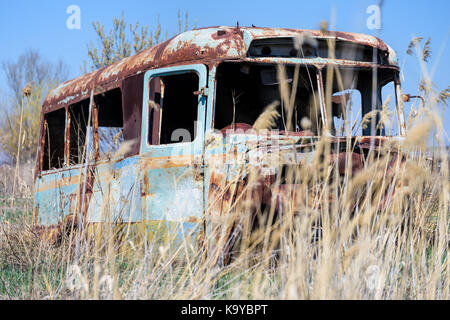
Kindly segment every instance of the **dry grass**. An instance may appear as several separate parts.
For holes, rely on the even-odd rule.
[[[275,215],[275,204],[258,212],[256,224],[252,227],[250,218],[254,210],[251,199],[252,190],[258,186],[259,171],[252,166],[247,169],[248,178],[235,205],[226,212],[216,232],[229,229],[240,230],[234,243],[234,254],[231,263],[225,267],[218,262],[219,252],[197,251],[188,238],[179,245],[156,238],[145,241],[133,234],[126,227],[119,229],[109,223],[70,233],[57,248],[41,242],[31,228],[32,190],[28,174],[20,175],[17,193],[22,196],[9,200],[12,168],[1,168],[2,208],[0,219],[0,299],[7,299],[450,299],[449,268],[449,184],[448,165],[431,165],[426,156],[423,143],[433,128],[442,134],[442,124],[435,111],[436,106],[430,101],[419,111],[418,124],[410,126],[406,141],[384,146],[383,157],[374,155],[357,175],[339,176],[329,162],[329,157],[320,155],[330,149],[329,141],[324,137],[318,142],[317,155],[310,164],[287,170],[286,180],[297,185],[300,196],[289,196],[283,203],[282,214]],[[259,129],[272,125],[274,108],[268,108],[255,127]],[[393,151],[405,151],[405,161],[397,160],[389,170],[388,162]],[[286,114],[290,113],[290,92],[282,92]],[[435,151],[444,164],[448,163],[446,151]],[[109,217],[109,210],[105,205],[102,209],[102,217]],[[206,242],[215,240],[214,232],[207,235]],[[271,188],[276,191],[282,182],[278,180]],[[350,157],[346,165],[351,166]]]
[[[106,224],[91,237],[75,237],[64,239],[61,247],[50,246],[41,241],[32,230],[30,222],[31,202],[16,199],[14,207],[3,206],[0,233],[0,298],[8,299],[235,299],[449,299],[449,283],[448,252],[449,245],[448,174],[444,166],[440,172],[433,172],[422,157],[410,157],[391,174],[386,174],[384,160],[375,161],[359,174],[338,182],[320,177],[315,169],[323,165],[317,161],[292,173],[292,178],[308,196],[287,203],[282,216],[272,222],[261,219],[260,226],[250,234],[250,228],[242,222],[243,237],[235,248],[237,252],[229,266],[220,266],[213,260],[197,254],[188,241],[177,247],[172,247],[170,243],[157,241],[140,242],[131,236],[122,242],[130,245],[119,247],[117,240],[119,231]],[[241,217],[250,211],[248,202],[234,207]],[[360,206],[355,216],[350,205],[356,200]],[[269,207],[260,215],[269,217],[272,211]],[[389,199],[386,204],[379,205],[387,193]],[[330,196],[334,199],[328,204],[322,200]],[[298,209],[294,211],[289,208],[295,201]],[[31,191],[25,191],[26,197],[31,197]],[[245,192],[251,189],[251,179]],[[75,249],[77,242],[80,247],[77,254]]]

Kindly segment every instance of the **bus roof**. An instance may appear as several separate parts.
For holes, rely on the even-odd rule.
[[[96,87],[110,86],[128,77],[142,73],[150,69],[172,65],[194,63],[209,63],[220,60],[245,59],[247,55],[247,51],[252,41],[259,39],[280,38],[290,38],[307,34],[314,38],[321,39],[331,38],[372,47],[388,52],[389,65],[398,67],[395,52],[384,42],[380,39],[369,35],[345,32],[289,29],[277,28],[242,27],[219,26],[192,30],[179,34],[168,40],[134,55],[108,66],[63,83],[49,93],[44,102],[43,109],[44,113],[87,98],[91,89]]]

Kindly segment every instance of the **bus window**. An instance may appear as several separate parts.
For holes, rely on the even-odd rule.
[[[99,95],[95,96],[95,103],[98,110],[98,138],[99,158],[100,160],[109,159],[113,157],[119,148],[124,139],[123,134],[123,125],[122,102],[121,90],[117,88]]]
[[[66,114],[65,109],[60,109],[55,111],[45,114],[44,119],[45,119],[44,128],[45,141],[43,153],[43,157],[42,170],[46,170],[62,168],[64,161],[64,145]]]
[[[195,124],[197,120],[198,104],[198,96],[193,93],[199,89],[199,78],[196,73],[190,72],[181,74],[165,76],[157,78],[153,78],[150,83],[151,101],[153,102],[150,119],[149,142],[154,145],[161,144],[171,144],[183,142],[190,142],[194,140],[196,135],[195,128]]]
[[[89,109],[89,99],[86,99],[75,104],[69,106],[70,130],[69,158],[69,165],[75,165],[80,164],[86,160],[83,157],[84,148],[86,140],[88,130]],[[93,152],[93,145],[87,147],[87,156],[89,160],[93,160],[94,157]],[[90,125],[89,129],[92,130],[92,128]],[[92,143],[92,135],[90,140]],[[91,121],[92,124],[92,118]]]

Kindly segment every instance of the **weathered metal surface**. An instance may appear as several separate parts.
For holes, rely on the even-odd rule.
[[[230,131],[218,136],[213,136],[216,77],[216,66],[220,61],[253,62],[272,64],[285,63],[314,65],[319,69],[330,64],[372,69],[373,63],[319,58],[251,58],[245,55],[250,44],[254,39],[298,36],[307,32],[313,37],[338,39],[366,45],[389,51],[389,64],[376,67],[398,69],[394,52],[378,38],[350,33],[260,28],[214,27],[186,32],[158,45],[110,66],[62,84],[49,95],[44,104],[43,113],[62,108],[88,97],[93,89],[96,94],[118,87],[122,90],[123,132],[125,141],[134,141],[131,150],[109,161],[98,161],[98,109],[93,107],[94,148],[97,152],[94,163],[69,166],[70,128],[71,124],[70,113],[66,112],[65,149],[65,167],[41,172],[47,125],[41,115],[41,150],[37,159],[37,173],[35,185],[34,222],[49,241],[57,241],[65,231],[68,224],[88,223],[95,224],[104,222],[127,223],[143,230],[149,240],[157,233],[168,234],[181,241],[188,232],[197,240],[207,235],[215,235],[215,243],[226,251],[230,249],[230,239],[237,224],[224,225],[223,220],[233,212],[237,212],[241,204],[246,204],[251,220],[260,205],[274,206],[279,210],[288,203],[294,206],[306,195],[295,183],[284,182],[275,189],[273,187],[281,166],[299,167],[310,164],[315,156],[317,138],[306,133],[272,132],[262,141],[256,132],[251,130],[241,133]],[[161,90],[160,85],[151,82],[152,78],[187,71],[197,73],[199,80],[196,138],[192,143],[160,145],[156,137],[160,124],[159,106],[152,108],[149,102],[150,92]],[[354,174],[363,167],[363,157],[366,150],[379,148],[387,138],[373,137],[352,138],[354,149],[349,155],[344,149],[330,154],[330,160],[341,174],[345,174],[347,157],[352,158],[352,167],[348,169]],[[346,138],[331,137],[331,143],[345,145]],[[323,91],[319,102],[325,116]],[[258,178],[254,181],[250,174],[253,170]],[[318,72],[318,83],[323,82]],[[217,227],[221,233],[214,232]]]
[[[322,206],[313,200],[313,193],[303,189],[308,186],[277,180],[282,168],[287,166],[291,172],[291,177],[295,176],[294,171],[301,167],[305,168],[311,164],[317,155],[316,140],[311,138],[304,140],[301,134],[292,134],[288,135],[284,132],[269,132],[268,136],[261,137],[255,132],[249,131],[238,133],[231,131],[225,136],[220,136],[205,149],[205,160],[207,164],[208,206],[206,217],[206,235],[216,235],[213,244],[223,248],[222,262],[228,262],[229,256],[230,244],[236,224],[224,224],[227,216],[236,218],[242,215],[255,215],[260,205],[265,205],[277,212],[286,208],[295,212],[307,203],[317,207]],[[352,147],[350,152],[334,150],[329,154],[329,167],[335,167],[338,173],[343,176],[347,173],[353,175],[364,168],[364,159],[368,150],[377,150],[386,141],[392,139],[381,137],[356,137],[351,140]],[[339,145],[345,150],[348,142],[347,138],[330,138],[332,149]],[[397,153],[391,151],[387,165],[388,175],[397,160]],[[380,208],[389,199],[385,196],[379,203]],[[249,177],[253,174],[254,181],[249,186]],[[350,157],[352,166],[348,169],[347,162]],[[333,202],[333,194],[328,201]]]
[[[143,92],[144,81],[143,78],[144,74],[143,73],[133,77],[129,77],[124,80],[121,88],[122,90],[123,122],[123,130],[124,140],[128,141],[132,140],[138,142],[140,138],[141,133],[142,111],[141,107],[143,102],[142,99],[142,94],[136,94],[136,92]],[[135,155],[139,153],[139,143],[136,143],[131,146],[131,150],[126,153],[125,156]]]
[[[275,28],[259,28],[239,27],[241,28],[223,26],[200,29],[185,32],[153,47],[111,65],[62,84],[50,93],[44,103],[44,112],[52,106],[63,105],[81,100],[88,97],[88,89],[98,86],[102,86],[119,81],[127,77],[141,73],[153,68],[168,66],[175,64],[186,64],[195,61],[208,62],[227,59],[243,59],[252,40],[265,38],[288,37],[293,37],[307,33],[313,37],[322,38],[332,38],[338,40],[343,40],[361,44],[388,51],[390,65],[398,66],[395,52],[381,40],[372,36],[354,33],[329,31],[325,33],[314,30],[302,30]]]

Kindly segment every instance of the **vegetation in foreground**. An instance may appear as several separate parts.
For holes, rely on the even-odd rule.
[[[433,155],[441,161],[430,161],[425,147],[431,129],[442,130],[440,119],[433,111],[434,93],[430,91],[426,101],[431,102],[419,110],[415,121],[411,121],[407,137],[404,141],[384,146],[382,152],[365,163],[365,168],[353,177],[348,173],[343,177],[338,177],[326,157],[317,156],[313,162],[288,173],[289,178],[306,195],[286,203],[281,217],[274,217],[271,207],[262,211],[256,227],[249,226],[251,202],[242,201],[225,214],[224,226],[238,226],[241,231],[230,265],[222,266],[215,257],[220,253],[220,245],[206,255],[195,249],[191,242],[184,240],[181,246],[173,246],[171,242],[158,239],[142,240],[107,224],[89,232],[75,231],[67,235],[59,246],[50,245],[40,240],[32,228],[31,214],[32,206],[31,167],[22,167],[15,198],[10,197],[14,168],[2,167],[2,192],[0,226],[0,299],[274,299],[449,299],[449,184],[447,152],[436,148]],[[387,170],[391,155],[401,149],[405,159],[399,158],[391,168]],[[248,183],[243,192],[251,192],[255,175],[250,169]],[[327,140],[323,138],[319,145],[325,151],[329,146]],[[103,207],[104,214],[108,216],[109,208]]]
[[[410,114],[407,140],[386,146],[382,151],[385,156],[402,149],[405,161],[397,161],[391,170],[386,170],[389,157],[373,157],[357,175],[338,177],[326,157],[317,157],[311,164],[288,172],[288,176],[306,196],[291,202],[284,208],[282,217],[273,217],[273,208],[265,208],[260,214],[261,218],[253,229],[248,225],[251,204],[242,202],[227,213],[223,226],[239,225],[242,232],[234,247],[234,255],[229,265],[218,264],[214,254],[220,254],[220,247],[206,256],[188,241],[174,247],[171,242],[158,240],[142,241],[106,224],[87,236],[85,232],[75,231],[67,235],[57,247],[41,240],[32,227],[32,164],[21,165],[17,175],[15,168],[4,166],[0,168],[0,299],[449,299],[449,181],[447,152],[437,147],[443,145],[443,126],[436,109],[440,96],[428,80],[421,85],[426,104]],[[439,139],[435,139],[434,160],[430,161],[425,147],[430,134],[437,134]],[[254,172],[250,171],[248,184],[244,192],[251,192]],[[324,138],[319,144],[324,151],[329,149],[329,142]],[[259,123],[271,123],[270,119],[259,119]],[[104,207],[104,214],[109,215],[109,208]],[[279,188],[279,180],[273,188]]]

